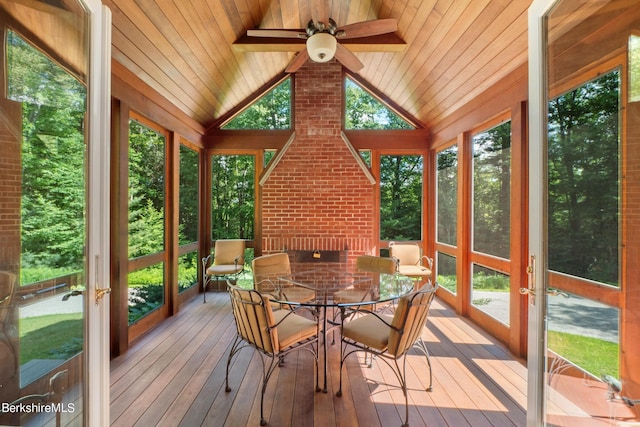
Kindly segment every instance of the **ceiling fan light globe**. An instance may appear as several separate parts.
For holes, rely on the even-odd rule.
[[[328,62],[334,57],[337,45],[336,37],[328,33],[317,33],[309,37],[306,44],[307,51],[311,59],[315,62]]]

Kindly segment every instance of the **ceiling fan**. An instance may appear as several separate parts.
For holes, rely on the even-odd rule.
[[[329,15],[329,8],[327,3],[323,1],[313,1],[312,17],[305,30],[271,29],[255,29],[247,31],[247,36],[244,41],[238,41],[234,46],[243,44],[243,47],[235,47],[239,50],[250,51],[301,51],[290,63],[284,71],[294,73],[309,59],[315,62],[327,62],[335,57],[340,62],[348,69],[357,73],[364,65],[351,50],[343,45],[358,42],[360,46],[368,46],[364,48],[357,48],[352,50],[369,51],[397,51],[404,48],[404,43],[398,38],[386,40],[376,40],[374,37],[397,32],[397,20],[390,18],[365,21],[338,27],[336,23]],[[253,49],[247,39],[254,38],[267,38],[272,40],[265,43],[253,43]],[[298,43],[291,43],[290,39],[306,40],[304,47]],[[372,37],[371,41],[363,40]]]

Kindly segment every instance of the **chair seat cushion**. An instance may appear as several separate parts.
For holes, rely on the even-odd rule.
[[[317,324],[316,322],[286,310],[273,311],[273,317],[277,325],[277,338],[280,351],[281,351],[298,342],[315,336],[317,332]],[[281,320],[283,323],[278,324]]]
[[[371,299],[370,293],[368,290],[356,289],[345,289],[334,293],[333,297],[334,303],[355,303]]]
[[[236,274],[243,270],[243,265],[212,265],[206,269],[207,275],[216,276],[223,275]]]
[[[390,332],[390,327],[373,314],[368,314],[345,323],[343,327],[342,336],[361,343],[377,350],[383,351],[387,348]],[[393,316],[387,315],[380,316],[390,324],[393,320]]]
[[[300,287],[292,286],[290,287],[286,287],[282,289],[283,296],[286,300],[294,302],[299,302],[301,303],[310,301],[315,298],[315,293],[313,290]]]
[[[429,268],[417,265],[416,266],[412,265],[399,265],[399,274],[410,277],[422,277],[431,276],[432,272]]]

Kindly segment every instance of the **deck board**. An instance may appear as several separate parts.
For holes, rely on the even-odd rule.
[[[260,395],[262,368],[258,353],[246,348],[234,359],[230,376],[231,392],[225,392],[226,359],[236,333],[227,293],[222,293],[208,293],[208,303],[194,300],[181,307],[180,312],[134,343],[127,353],[113,360],[111,366],[111,421],[114,426],[141,425],[176,426],[217,425],[234,426],[259,425]],[[415,349],[408,354],[407,364],[411,426],[447,427],[493,425],[516,426],[525,424],[526,368],[522,361],[511,356],[508,350],[470,322],[458,317],[446,306],[436,299],[431,309],[428,326],[422,335],[433,358],[433,392],[424,391],[428,385],[428,369],[424,356]],[[284,365],[274,371],[265,395],[265,416],[271,426],[380,426],[399,425],[404,417],[404,397],[390,368],[378,359],[371,368],[365,366],[362,353],[349,356],[343,369],[343,397],[336,397],[339,381],[339,343],[328,345],[328,393],[316,392],[314,388],[313,357],[304,351],[288,355]],[[320,377],[322,383],[322,359]]]

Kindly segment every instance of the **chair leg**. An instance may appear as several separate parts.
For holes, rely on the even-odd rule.
[[[202,265],[202,279],[203,299],[203,303],[206,303],[206,288],[208,283],[210,279],[206,273],[207,265],[209,261],[210,257],[210,256],[206,257],[203,257],[201,261]]]
[[[342,384],[343,368],[344,362],[346,357],[344,353],[345,350],[344,343],[341,338],[340,345],[340,360],[339,381],[339,388],[336,394],[337,398],[342,396]]]
[[[261,392],[260,415],[260,425],[263,426],[267,424],[267,421],[264,416],[264,397],[269,380],[272,374],[279,364],[282,357],[277,357],[271,356],[270,361],[268,367],[264,362],[264,358],[261,357],[263,362],[263,383]]]
[[[397,359],[394,359],[395,366],[397,373],[398,378],[404,395],[405,401],[405,419],[401,427],[409,427],[408,417],[409,419],[408,398],[408,393],[406,379],[406,354],[403,358],[402,367],[401,371]]]
[[[423,337],[419,337],[417,343],[416,341],[417,346],[424,354],[426,358],[429,370],[429,387],[425,390],[431,393],[432,389],[432,367],[428,350],[422,338]]]
[[[231,347],[227,360],[226,368],[225,385],[225,391],[230,393],[231,389],[229,383],[229,377],[230,365],[232,360],[236,353],[240,350],[240,346],[242,342],[242,340],[239,335],[237,335]]]

